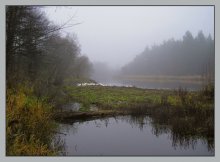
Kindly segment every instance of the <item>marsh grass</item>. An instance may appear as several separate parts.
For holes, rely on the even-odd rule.
[[[87,106],[93,104],[97,105],[100,109],[121,109],[130,107],[134,107],[135,105],[152,104],[158,104],[161,102],[161,98],[160,93],[162,92],[152,91],[148,91],[141,89],[136,88],[120,87],[105,87],[99,86],[77,87],[73,86],[71,87],[66,87],[65,91],[68,95],[69,99],[74,101],[79,102]]]
[[[125,111],[131,110],[136,111],[143,111],[148,108],[153,107],[176,107],[181,108],[184,110],[189,108],[196,109],[209,109],[214,107],[214,100],[213,89],[209,88],[199,91],[188,91],[185,89],[180,88],[176,90],[151,90],[141,89],[133,87],[112,87],[92,86],[82,87],[72,86],[68,86],[70,87],[65,87],[65,91],[69,100],[77,102],[82,103],[85,111],[92,104],[96,105],[99,109],[108,110],[112,110],[112,109],[120,111],[126,110]]]
[[[214,148],[214,88],[207,87],[199,91],[188,91],[185,89],[180,88],[175,90],[148,90],[140,89],[132,87],[110,87],[92,86],[90,87],[66,87],[65,91],[70,100],[76,101],[88,106],[94,104],[101,110],[113,110],[121,112],[127,112],[133,116],[139,116],[148,115],[152,118],[152,122],[154,126],[156,132],[170,131],[172,132],[171,138],[175,141],[174,145],[178,143],[180,144],[192,142],[193,144],[193,139],[198,137],[206,140],[210,149]],[[165,125],[165,127],[160,131],[157,129],[158,125]]]
[[[50,146],[53,139],[54,133],[57,127],[56,123],[52,119],[52,106],[47,103],[44,99],[40,99],[36,97],[33,93],[33,88],[25,86],[19,86],[15,89],[7,89],[6,96],[6,155],[11,155],[15,156],[18,155],[33,156],[56,155],[58,148]]]

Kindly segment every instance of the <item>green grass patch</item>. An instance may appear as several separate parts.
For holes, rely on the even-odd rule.
[[[67,93],[69,100],[77,102],[82,103],[83,111],[89,110],[89,105],[94,104],[100,109],[120,109],[133,108],[142,106],[146,107],[160,107],[164,106],[179,107],[183,108],[188,107],[199,109],[212,108],[214,107],[214,98],[210,99],[210,97],[205,96],[203,92],[198,91],[194,92],[190,92],[186,90],[181,89],[175,90],[153,90],[141,89],[133,87],[115,87],[93,86],[65,86],[65,92]]]
[[[103,109],[108,108],[116,108],[129,107],[129,105],[134,105],[134,103],[142,104],[149,103],[160,104],[161,100],[161,94],[155,91],[148,92],[148,91],[135,88],[115,87],[92,86],[79,87],[73,86],[71,87],[66,87],[66,91],[71,100],[82,103],[84,105],[96,104],[99,108]]]
[[[174,143],[188,143],[191,139],[199,137],[206,140],[208,145],[209,150],[214,148],[214,96],[213,89],[209,88],[203,90],[191,92],[180,88],[176,90],[155,90],[141,89],[133,87],[114,87],[92,86],[79,87],[75,86],[70,86],[65,88],[65,91],[70,100],[81,103],[83,105],[80,111],[91,113],[89,109],[90,105],[94,104],[98,107],[100,112],[103,111],[112,111],[122,113],[129,114],[134,117],[141,116],[149,115],[152,119],[152,123],[158,136],[160,133],[158,126],[165,126],[167,127],[165,131],[171,131]]]

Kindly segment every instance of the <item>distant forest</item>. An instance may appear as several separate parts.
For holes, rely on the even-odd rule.
[[[131,62],[126,65],[121,69],[121,73],[125,75],[185,75],[207,75],[207,73],[214,76],[215,57],[214,48],[214,41],[211,36],[205,37],[202,31],[198,32],[198,35],[194,38],[190,31],[187,31],[181,40],[176,40],[172,39],[165,41],[160,45],[155,45],[150,48],[147,47],[141,54],[137,55],[135,59]]]

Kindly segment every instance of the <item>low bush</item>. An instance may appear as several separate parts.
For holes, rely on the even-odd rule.
[[[57,127],[55,123],[52,119],[52,108],[45,100],[40,99],[33,95],[33,89],[25,86],[21,86],[15,89],[7,89],[6,96],[6,151],[6,155],[30,155],[34,156],[49,155],[56,155],[56,148],[51,148],[51,143],[53,139],[54,133]]]

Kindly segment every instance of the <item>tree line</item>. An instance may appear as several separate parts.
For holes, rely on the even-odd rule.
[[[92,66],[89,60],[86,56],[81,55],[80,46],[75,35],[62,36],[60,30],[70,26],[67,22],[59,26],[52,23],[46,16],[39,6],[6,6],[6,76],[7,88],[13,88],[19,83],[29,83],[34,86],[35,92],[39,95],[46,95],[42,93],[48,92],[55,87],[62,86],[66,78],[75,77],[73,78],[88,77]]]
[[[201,30],[194,38],[190,31],[187,31],[181,40],[168,39],[170,40],[164,42],[160,45],[155,45],[150,48],[147,47],[141,54],[137,55],[135,59],[126,65],[121,69],[121,73],[127,75],[210,75],[214,76],[214,58],[215,60],[214,41],[210,35],[206,37]]]
[[[60,128],[54,123],[53,116],[54,108],[65,102],[65,93],[63,92],[64,86],[68,84],[68,80],[80,79],[89,77],[92,64],[86,56],[81,55],[80,46],[75,35],[62,36],[61,30],[72,26],[68,21],[59,26],[49,21],[45,14],[39,6],[6,6],[6,155],[44,155],[58,155],[61,150],[62,142],[55,138],[55,132]]]

